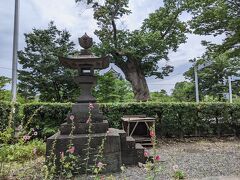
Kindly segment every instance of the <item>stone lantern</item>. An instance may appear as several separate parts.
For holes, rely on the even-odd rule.
[[[137,164],[137,162],[145,162],[143,147],[139,144],[137,144],[133,138],[127,137],[125,131],[108,127],[108,123],[100,111],[95,98],[91,95],[91,90],[96,83],[96,76],[94,76],[94,70],[107,68],[109,65],[108,57],[97,57],[91,53],[90,49],[93,43],[91,38],[85,33],[79,40],[79,44],[83,48],[78,56],[66,57],[58,57],[62,65],[68,68],[78,70],[78,76],[73,79],[81,87],[81,94],[74,105],[73,103],[71,112],[67,115],[66,122],[61,125],[60,131],[47,139],[46,158],[47,162],[52,161],[52,157],[54,154],[55,159],[54,163],[59,171],[60,170],[61,164],[61,158],[60,154],[63,152],[67,153],[69,148],[69,144],[75,148],[73,153],[79,160],[79,167],[76,167],[80,173],[85,173],[84,168],[93,166],[96,162],[96,156],[98,154],[98,150],[101,146],[104,139],[102,159],[97,160],[105,164],[104,172],[119,172],[122,164],[129,165]],[[91,117],[89,111],[91,108]],[[91,107],[88,106],[91,102]]]
[[[86,33],[80,38],[79,39],[79,43],[81,47],[83,47],[79,56],[71,57],[60,57],[59,59],[62,65],[68,68],[73,69],[77,69],[78,71],[78,76],[74,78],[75,82],[80,86],[81,90],[81,94],[77,100],[77,103],[73,105],[72,112],[68,117],[68,122],[70,116],[74,116],[74,122],[81,122],[83,123],[87,121],[89,114],[88,104],[91,103],[95,103],[96,99],[92,96],[91,91],[94,86],[95,86],[97,77],[95,76],[94,75],[94,70],[99,69],[104,69],[108,67],[109,66],[109,62],[108,57],[97,57],[91,53],[90,49],[93,43],[92,38],[90,38]],[[92,112],[92,118],[93,122],[99,122],[103,120],[103,116],[99,113],[99,109],[97,104],[94,104],[94,108]]]

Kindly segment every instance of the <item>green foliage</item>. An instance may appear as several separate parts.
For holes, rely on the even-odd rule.
[[[176,170],[178,171],[175,171],[173,176],[175,180],[178,180],[185,179],[185,177],[186,177],[184,172],[180,170]]]
[[[0,91],[2,91],[5,85],[9,83],[10,83],[10,78],[8,78],[4,76],[0,76]]]
[[[110,127],[121,128],[121,118],[123,115],[136,114],[145,114],[152,117],[158,116],[156,124],[156,133],[162,136],[173,137],[171,136],[178,137],[193,135],[200,136],[216,135],[220,136],[226,134],[230,134],[239,135],[240,129],[240,103],[199,103],[173,103],[167,102],[163,103],[155,102],[149,102],[145,103],[114,103],[100,104],[102,110],[108,121],[109,121]],[[71,108],[71,104],[57,103],[34,103],[30,104],[23,105],[23,126],[26,125],[28,130],[29,129],[33,128],[39,131],[39,137],[47,137],[55,133],[63,122]]]
[[[7,128],[2,132],[0,132],[0,143],[8,144],[12,142],[13,140],[13,134],[14,130],[13,129],[8,127],[9,128]]]
[[[227,51],[229,52],[231,57],[239,57],[240,53],[240,45],[239,47],[240,39],[240,13],[239,8],[240,10],[240,4],[238,0],[197,0],[199,1],[191,0],[185,0],[188,6],[188,10],[192,13],[193,17],[190,23],[191,28],[193,29],[195,34],[204,35],[215,35],[213,36],[222,35],[226,35],[224,40],[221,45],[211,44],[208,42],[203,42],[203,44],[207,45],[209,50],[213,51],[219,54],[221,54]]]
[[[11,102],[4,101],[0,101],[0,132],[4,132],[2,131],[5,129],[9,126],[10,122],[15,124],[18,125],[20,120],[18,116],[19,106],[19,104],[15,104],[14,106],[15,108],[15,114],[11,113],[11,109],[13,106],[13,104],[9,103]]]
[[[202,97],[208,95],[212,96],[219,101],[223,101],[223,93],[227,93],[228,91],[228,85],[226,84],[225,83],[229,76],[235,75],[235,76],[239,75],[240,65],[240,63],[239,58],[229,58],[228,54],[226,53],[214,57],[209,54],[205,55],[196,62],[198,64],[202,64],[206,62],[211,62],[212,64],[198,71],[199,86],[199,90],[200,94]],[[186,78],[190,79],[193,84],[194,80],[194,71],[192,66],[185,74],[184,74]],[[240,93],[239,88],[240,82],[238,81],[236,81],[232,83],[233,94],[235,94],[239,95]],[[191,93],[192,95],[193,87],[190,87],[192,88]]]
[[[110,126],[120,127],[121,122],[120,118],[124,115],[131,114],[145,114],[149,116],[153,116],[157,115],[158,117],[156,124],[157,133],[162,136],[172,137],[173,136],[181,137],[191,135],[199,135],[203,136],[210,135],[215,135],[234,134],[238,134],[240,126],[240,121],[239,117],[240,113],[240,104],[216,103],[199,103],[201,104],[193,103],[132,103],[126,104],[103,104],[102,109],[108,120],[109,120]]]
[[[159,91],[161,92],[150,92],[150,98],[151,96],[150,101],[153,102],[171,102],[175,100],[170,96],[166,94],[168,93],[164,90]]]
[[[39,95],[39,99],[42,101],[57,102],[68,102],[74,100],[76,95],[79,90],[77,86],[73,81],[73,71],[64,68],[60,63],[58,59],[59,56],[66,56],[70,54],[74,53],[74,43],[70,41],[70,33],[64,30],[60,32],[57,28],[51,21],[47,29],[33,29],[33,31],[25,35],[26,46],[23,51],[19,51],[19,62],[22,66],[22,70],[19,70],[19,91],[25,99],[34,99],[36,95]]]
[[[131,83],[136,100],[145,101],[149,99],[149,91],[145,79],[146,76],[154,76],[158,78],[162,78],[173,71],[173,67],[167,64],[162,67],[158,67],[160,60],[168,60],[168,54],[171,50],[176,51],[179,45],[186,41],[187,23],[180,21],[179,17],[184,9],[177,0],[168,0],[164,1],[164,6],[149,15],[149,17],[145,19],[140,29],[131,31],[128,29],[121,28],[120,21],[132,12],[128,8],[129,0],[112,1],[114,0],[106,0],[100,3],[96,0],[87,1],[85,0],[76,0],[76,2],[85,2],[92,5],[94,12],[94,18],[97,22],[99,29],[94,32],[100,38],[100,43],[96,44],[94,50],[97,54],[104,55],[109,54],[113,63],[115,63],[123,72],[127,80]]]
[[[28,104],[24,104],[23,107],[23,114],[24,116],[22,120],[23,122],[23,127],[28,126],[25,128],[29,130],[32,128],[36,129],[39,133],[40,138],[41,137],[48,137],[54,134],[59,128],[60,124],[62,124],[71,108],[71,103],[32,103]]]
[[[34,140],[26,143],[20,142],[19,142],[15,144],[9,144],[11,145],[5,144],[3,144],[0,148],[0,162],[10,162],[14,161],[23,162],[34,158],[34,156],[41,156],[45,154],[45,147],[46,147],[45,143],[41,140]]]
[[[195,100],[195,91],[194,87],[195,88],[193,83],[191,82],[184,81],[182,82],[178,82],[176,83],[174,88],[173,91],[172,95],[175,100],[176,98],[176,101],[185,102],[194,102]]]
[[[118,77],[112,72],[107,72],[102,76],[98,76],[98,80],[97,85],[94,92],[95,96],[100,103],[117,102],[124,102],[129,101],[134,99],[129,99],[128,93],[129,94],[131,93],[131,89],[129,83],[125,80]]]
[[[5,90],[3,89],[6,84],[10,83],[10,79],[4,76],[0,76],[0,101],[3,101],[10,100],[9,95],[10,95],[10,91]]]

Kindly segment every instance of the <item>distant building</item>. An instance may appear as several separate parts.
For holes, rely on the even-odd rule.
[[[111,68],[105,73],[111,73],[117,78],[122,80],[123,79],[124,79],[121,74],[122,73],[117,72],[111,65]]]

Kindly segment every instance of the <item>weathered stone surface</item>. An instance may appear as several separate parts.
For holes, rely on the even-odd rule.
[[[72,112],[68,115],[67,119],[67,123],[72,124],[72,122],[77,123],[86,123],[89,118],[90,114],[89,113],[89,103],[77,103],[72,106]],[[91,111],[91,119],[93,123],[96,122],[102,122],[104,118],[104,117],[101,111],[100,113],[99,106],[95,103],[93,103],[93,107],[94,107]],[[74,119],[72,120],[71,121],[70,116],[74,116]]]
[[[85,134],[92,133],[90,134],[97,133],[106,133],[108,130],[108,123],[105,119],[103,122],[96,123],[92,123],[91,126],[91,132],[89,132],[89,128],[90,124],[88,123],[78,123],[74,125],[74,129],[72,126],[72,124],[64,123],[61,125],[60,130],[61,135],[69,135],[72,131],[72,134]]]
[[[103,154],[102,153],[103,158],[102,163],[106,164],[106,168],[105,172],[115,172],[120,171],[120,167],[122,163],[121,158],[121,150],[120,135],[115,132],[111,132],[107,133],[90,134],[90,136],[87,134],[80,134],[71,136],[67,135],[61,135],[58,133],[47,139],[47,148],[46,153],[47,159],[51,159],[51,152],[53,152],[56,156],[56,164],[58,168],[60,165],[60,155],[61,151],[66,153],[69,148],[69,144],[72,143],[75,148],[74,155],[81,157],[78,159],[82,159],[82,164],[87,163],[84,161],[89,151],[89,158],[88,162],[89,166],[93,165],[97,162],[95,162],[96,155],[99,155],[99,149],[102,144],[102,139],[106,138],[105,140]],[[90,137],[92,139],[91,140],[88,147],[88,141]],[[85,166],[83,165],[82,169]]]
[[[147,159],[147,157],[144,157],[144,148],[140,143],[136,143],[135,145],[136,153],[136,158],[137,164],[138,162],[145,163]]]

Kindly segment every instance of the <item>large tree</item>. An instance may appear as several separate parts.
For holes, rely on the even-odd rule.
[[[160,68],[158,62],[161,60],[168,60],[168,54],[170,50],[176,51],[179,45],[185,42],[186,38],[185,34],[187,30],[185,23],[180,21],[179,17],[184,9],[178,0],[164,0],[164,6],[151,13],[147,19],[145,19],[140,29],[131,31],[122,27],[120,22],[122,21],[124,16],[130,14],[131,12],[128,8],[128,0],[105,0],[101,4],[96,0],[76,0],[76,2],[85,2],[92,5],[94,12],[94,18],[97,22],[99,29],[94,32],[100,40],[100,43],[96,44],[95,50],[100,54],[107,54],[112,57],[111,59],[123,72],[127,80],[131,83],[136,100],[144,101],[150,99],[149,91],[145,77],[154,76],[157,78],[162,78],[173,71],[173,67],[168,65],[161,67]]]
[[[19,71],[19,91],[23,97],[27,98],[25,99],[33,98],[38,94],[41,101],[61,102],[70,101],[74,100],[76,94],[78,90],[79,90],[75,84],[72,79],[73,75],[72,71],[64,68],[60,63],[57,56],[65,56],[74,52],[74,43],[70,39],[70,33],[64,30],[62,31],[57,29],[53,22],[50,22],[47,29],[36,29],[34,28],[32,32],[25,34],[25,38],[26,46],[23,50],[19,52],[19,62],[22,66],[22,70]]]
[[[193,33],[201,35],[213,35],[215,36],[222,35],[223,39],[222,43],[217,45],[206,41],[202,43],[207,46],[209,50],[213,51],[218,54],[221,54],[227,51],[229,53],[229,57],[240,57],[240,1],[238,0],[183,0],[187,2],[189,12],[191,12],[193,16],[190,22],[191,29],[193,29]]]

